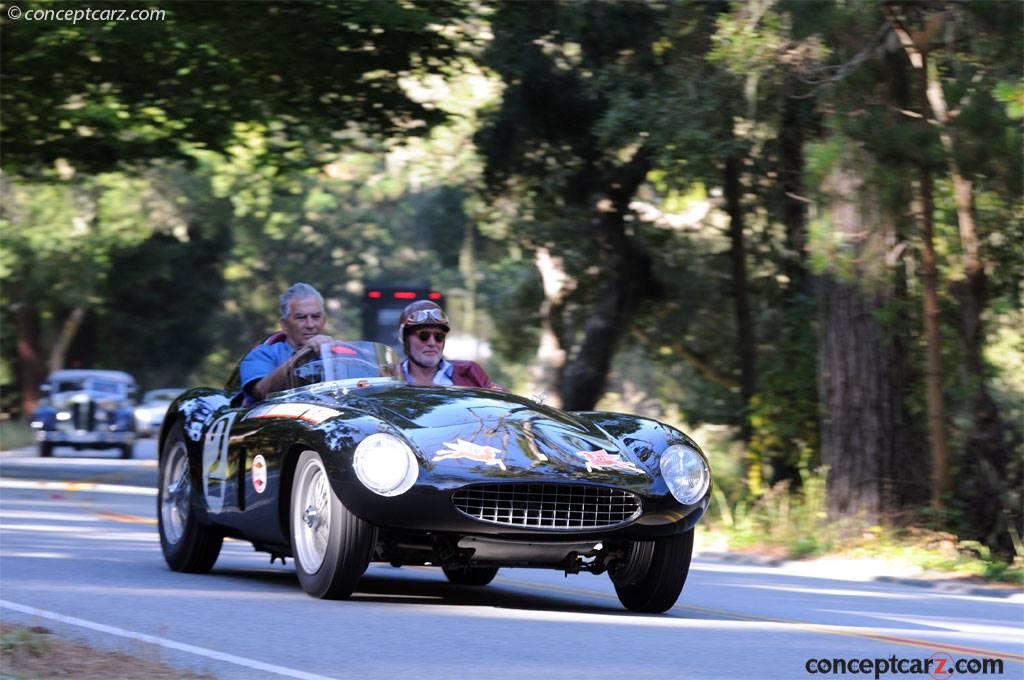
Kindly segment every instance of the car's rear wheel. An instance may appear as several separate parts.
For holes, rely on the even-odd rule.
[[[40,457],[51,457],[53,454],[53,449],[54,445],[49,442],[39,442],[39,453]]]
[[[125,444],[119,446],[120,456],[123,459],[131,459],[133,455],[133,451],[134,447],[133,444]]]
[[[479,586],[483,586],[489,584],[495,577],[498,572],[498,567],[454,567],[444,566],[443,570],[446,576],[451,583],[460,585]]]
[[[648,566],[646,570],[625,582],[617,582],[613,577],[613,582],[620,601],[627,609],[638,612],[657,613],[666,611],[674,605],[681,592],[687,577],[692,555],[694,532],[692,529],[684,533],[655,539]]]
[[[319,454],[314,451],[305,451],[299,456],[292,484],[290,523],[293,555],[300,584],[307,593],[317,598],[342,599],[351,595],[369,563],[376,539],[376,528],[352,514],[341,502],[334,492]]]
[[[223,541],[223,535],[213,528],[200,522],[192,506],[192,487],[188,451],[181,425],[177,424],[169,434],[160,457],[159,480],[157,506],[159,532],[163,554],[168,565],[175,571],[194,573],[204,573],[209,571],[217,560]]]

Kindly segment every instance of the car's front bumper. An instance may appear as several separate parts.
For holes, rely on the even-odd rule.
[[[453,504],[451,491],[418,485],[402,496],[385,498],[372,493],[357,483],[343,486],[342,501],[351,512],[377,526],[401,531],[434,532],[502,538],[513,540],[537,540],[550,541],[618,538],[628,540],[647,539],[684,532],[692,529],[704,514],[710,502],[710,492],[694,505],[683,506],[669,496],[642,498],[642,513],[634,519],[614,526],[565,529],[516,526],[483,521],[469,516],[457,510]]]
[[[72,430],[68,431],[60,430],[37,430],[36,435],[37,441],[61,445],[108,445],[131,444],[135,442],[136,433],[127,431],[92,431]]]

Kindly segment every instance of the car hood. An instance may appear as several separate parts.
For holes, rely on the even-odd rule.
[[[518,395],[474,388],[442,387],[413,387],[397,385],[351,393],[345,404],[369,413],[396,426],[419,451],[425,466],[438,482],[446,478],[454,484],[480,480],[481,475],[526,481],[556,478],[623,485],[648,484],[656,475],[656,457],[642,461],[617,439],[587,419],[543,405]]]
[[[114,408],[124,399],[108,393],[95,392],[86,390],[71,392],[65,392],[54,394],[49,398],[49,402],[53,407],[62,408],[66,408],[75,403],[79,403],[96,402],[101,408]]]

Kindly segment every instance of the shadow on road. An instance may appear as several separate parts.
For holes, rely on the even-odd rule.
[[[626,611],[616,601],[599,592],[587,592],[583,588],[571,593],[571,586],[565,586],[566,594],[530,592],[528,586],[518,589],[514,586],[502,583],[500,573],[497,581],[487,586],[462,586],[433,578],[423,571],[404,569],[407,574],[391,577],[368,573],[360,580],[357,590],[350,598],[352,602],[408,605],[412,604],[443,607],[462,606],[568,613],[596,614],[629,617],[650,615]],[[215,569],[213,575],[269,585],[294,588],[297,593],[302,593],[293,571],[268,570]],[[674,610],[662,616],[701,620],[711,620],[720,618],[708,613]],[[537,588],[548,588],[543,584],[537,584]]]

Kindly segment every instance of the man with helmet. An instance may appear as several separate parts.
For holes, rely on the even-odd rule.
[[[406,306],[401,315],[398,333],[406,358],[401,364],[402,375],[407,383],[417,385],[448,385],[481,387],[495,389],[502,389],[491,381],[483,368],[473,361],[457,360],[446,360],[443,356],[444,343],[450,329],[448,317],[440,306],[430,300],[418,300]]]

